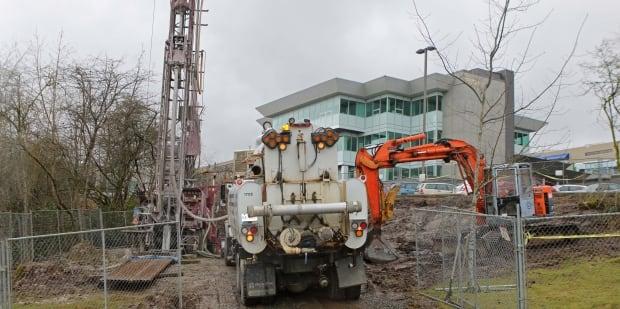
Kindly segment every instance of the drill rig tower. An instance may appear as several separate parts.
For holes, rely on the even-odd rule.
[[[162,85],[162,94],[158,134],[156,171],[154,196],[155,202],[154,217],[155,221],[180,221],[182,225],[182,245],[196,242],[198,237],[190,222],[184,219],[183,204],[185,199],[190,198],[187,202],[202,205],[202,195],[193,178],[197,161],[200,157],[200,114],[202,106],[198,105],[198,95],[202,95],[204,67],[204,51],[200,50],[200,31],[202,24],[201,19],[203,0],[171,0],[169,28],[168,38],[165,45]],[[165,226],[163,231],[162,250],[170,250],[172,233],[169,226]]]

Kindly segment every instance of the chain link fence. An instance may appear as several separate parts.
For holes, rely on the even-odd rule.
[[[568,304],[575,308],[620,307],[620,213],[603,213],[539,218],[529,218],[524,221],[524,227],[526,244],[527,296],[528,305],[533,308],[553,308],[564,307]]]
[[[514,306],[517,302],[517,275],[515,250],[516,246],[516,227],[514,218],[495,216],[483,216],[470,212],[424,209],[414,209],[415,226],[416,278],[418,290],[423,295],[439,302],[458,307],[477,307],[484,308]]]
[[[78,308],[180,308],[182,303],[181,286],[181,251],[178,245],[178,223],[174,222],[127,227],[120,227],[45,235],[10,238],[0,242],[0,308],[24,307],[33,308],[73,307]],[[171,245],[171,250],[165,252],[152,250],[161,246],[161,236],[163,228],[170,228],[174,236]],[[29,260],[22,257],[20,248],[31,246],[35,243],[34,255]],[[144,251],[144,241],[139,238],[145,238],[147,234],[151,235],[151,247]],[[63,250],[58,250],[59,243]]]
[[[505,307],[560,308],[569,305],[576,308],[591,307],[620,306],[618,290],[620,274],[620,213],[589,214],[540,218],[522,218],[482,215],[461,210],[417,208],[413,210],[415,225],[415,247],[417,292],[437,302],[460,308],[501,308]]]

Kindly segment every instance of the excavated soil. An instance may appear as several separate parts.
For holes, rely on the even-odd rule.
[[[470,210],[471,196],[443,196],[405,197],[399,199],[395,207],[394,219],[383,226],[383,238],[395,251],[400,258],[396,261],[385,265],[367,264],[368,283],[362,289],[362,295],[358,301],[334,301],[327,299],[323,291],[313,290],[298,294],[279,294],[274,303],[269,305],[260,305],[254,308],[436,308],[437,304],[417,294],[424,288],[417,286],[416,270],[416,222],[423,225],[417,227],[419,231],[430,231],[441,227],[441,222],[432,216],[423,219],[415,218],[411,208],[416,207],[451,210],[444,207],[462,210]],[[62,257],[67,263],[31,263],[20,265],[14,275],[14,290],[18,298],[35,299],[100,293],[99,279],[96,268],[101,252],[85,243],[81,243],[68,250]],[[192,263],[182,265],[183,295],[184,308],[244,308],[238,303],[235,285],[235,268],[225,266],[223,259],[199,258]],[[539,244],[530,243],[527,252],[528,268],[556,266],[566,261],[566,257],[589,258],[603,256],[617,256],[620,249],[619,242],[600,242],[586,239]],[[139,309],[152,308],[174,308],[178,302],[175,277],[164,277],[155,280],[152,285],[134,293],[136,300],[129,308]],[[555,199],[556,215],[582,214],[604,212],[617,207],[616,197],[595,197],[584,195],[566,195],[556,194]],[[440,258],[440,253],[429,245],[431,236],[421,235],[425,243],[419,243],[417,255],[429,259]],[[576,222],[584,232],[595,233],[602,223],[589,218]],[[435,266],[424,266],[423,272],[432,276],[439,275],[441,269]],[[618,220],[604,223],[604,230],[620,228]],[[173,265],[165,272],[174,273],[178,265]],[[488,272],[494,272],[493,268],[484,269]]]

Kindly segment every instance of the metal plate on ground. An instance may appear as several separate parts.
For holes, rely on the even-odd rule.
[[[172,263],[173,259],[169,258],[163,258],[159,259],[136,259],[130,260],[113,270],[107,277],[107,281],[143,282],[149,282],[153,280]]]

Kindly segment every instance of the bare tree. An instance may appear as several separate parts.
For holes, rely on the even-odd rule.
[[[513,122],[515,113],[534,109],[546,111],[547,119],[555,109],[566,68],[574,54],[583,23],[578,29],[571,49],[554,75],[528,98],[522,97],[520,102],[513,107],[506,105],[506,97],[515,95],[507,92],[501,84],[511,82],[516,77],[528,71],[530,66],[534,63],[536,56],[532,56],[530,50],[538,27],[542,25],[546,18],[532,24],[524,24],[520,21],[536,5],[538,1],[521,0],[517,1],[505,0],[488,0],[485,18],[473,25],[473,37],[470,41],[473,48],[471,54],[466,57],[466,64],[459,63],[459,52],[453,48],[453,44],[460,38],[460,33],[455,40],[437,39],[432,33],[425,17],[421,12],[415,0],[413,0],[419,33],[429,45],[436,47],[436,53],[445,71],[453,80],[453,87],[465,87],[476,104],[462,111],[462,120],[470,123],[476,129],[474,144],[486,154],[487,162],[492,165],[495,161],[508,159],[509,155],[496,152],[502,148],[498,147],[499,143],[513,139],[512,132],[506,132],[505,127]],[[509,44],[522,36],[527,40],[524,45],[515,47]],[[483,69],[463,70],[462,66],[476,66]],[[475,201],[480,188],[473,188]],[[545,104],[544,99],[551,103]],[[510,54],[517,55],[510,58]]]
[[[585,73],[583,83],[586,87],[586,92],[594,94],[600,101],[599,107],[605,117],[606,122],[611,134],[612,140],[614,146],[616,165],[616,169],[620,170],[620,147],[618,146],[617,133],[619,128],[618,123],[620,115],[620,111],[618,105],[615,100],[619,95],[620,81],[620,37],[604,40],[593,51],[589,53],[591,61],[582,63],[581,65]]]
[[[45,44],[37,38],[25,48],[17,46],[5,52],[0,61],[0,144],[3,150],[0,155],[0,190],[9,209],[27,211],[31,209],[52,207],[60,209],[67,209],[96,204],[100,207],[124,209],[130,204],[133,186],[137,179],[148,182],[148,169],[142,170],[143,165],[153,165],[152,148],[155,138],[153,131],[157,112],[153,109],[145,93],[147,75],[140,61],[131,68],[118,59],[100,58],[72,59],[60,35],[58,43],[49,54]]]

